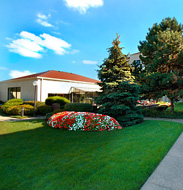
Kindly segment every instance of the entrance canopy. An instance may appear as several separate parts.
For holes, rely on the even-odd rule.
[[[100,87],[93,88],[85,87],[71,87],[69,93],[69,94],[73,92],[81,94],[85,94],[85,92],[101,92]]]
[[[87,87],[71,87],[69,93],[71,96],[71,101],[72,103],[75,102],[91,103],[93,106],[94,102],[93,98],[97,96],[97,92],[101,92],[100,87],[98,86],[94,87],[91,87],[93,88]]]

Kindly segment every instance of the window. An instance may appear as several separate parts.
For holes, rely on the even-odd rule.
[[[21,88],[19,87],[11,87],[13,88],[8,88],[8,100],[11,99],[15,99],[13,98],[20,99],[21,97]]]
[[[141,61],[139,60],[135,60],[138,65],[140,65]]]

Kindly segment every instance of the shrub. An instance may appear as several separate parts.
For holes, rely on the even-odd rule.
[[[44,115],[45,115],[50,112],[52,112],[52,107],[47,105],[41,105],[37,107],[37,113]]]
[[[155,107],[155,109],[160,111],[164,111],[169,107],[167,105],[161,105],[157,107]]]
[[[142,112],[145,117],[152,117],[167,118],[172,118],[179,119],[183,119],[183,111],[176,111],[172,112],[171,110],[159,111],[155,109],[144,108],[143,110],[142,108]]]
[[[113,118],[109,116],[105,115],[92,113],[84,112],[70,112],[64,111],[66,112],[62,112],[52,115],[49,119],[47,123],[48,123],[48,125],[54,128],[58,128],[68,130],[72,130],[77,131],[75,130],[82,131],[101,131],[105,130],[109,131],[117,129],[122,129],[122,128],[117,121]]]
[[[23,99],[12,99],[8,100],[5,104],[10,104],[19,105],[23,104]]]
[[[48,120],[53,114],[53,112],[48,113],[46,115],[46,119]]]
[[[48,97],[45,102],[45,104],[50,106],[54,103],[59,103],[60,104],[60,108],[64,108],[64,106],[66,103],[70,103],[70,101],[66,98],[58,96],[54,96],[52,97]]]
[[[5,104],[1,106],[1,110],[5,113],[6,113],[6,109],[11,106],[13,105],[7,105],[9,104],[5,105]]]
[[[0,100],[0,104],[4,104],[4,102]]]
[[[36,107],[40,106],[41,105],[45,105],[45,102],[37,101],[36,102]],[[34,106],[34,101],[30,100],[32,101],[24,101],[24,104],[28,104]]]
[[[23,105],[9,106],[6,110],[6,114],[9,115],[21,115],[22,110],[22,106],[24,109],[24,114],[27,115],[33,115],[34,109],[34,107],[30,105],[25,105],[27,104]]]
[[[59,112],[63,112],[65,110],[63,109],[57,109],[53,111],[53,114],[55,114]]]
[[[69,111],[86,112],[91,112],[93,108],[91,104],[85,103],[67,103],[64,108],[64,110]]]
[[[1,106],[2,111],[5,113],[6,113],[6,109],[11,106],[14,106],[23,104],[23,100],[21,99],[11,99],[9,100],[5,103],[5,104]]]

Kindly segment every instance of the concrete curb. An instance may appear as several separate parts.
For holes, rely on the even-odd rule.
[[[183,131],[182,133],[172,147],[167,154],[144,184],[141,189],[142,190],[183,190]],[[183,124],[183,119],[172,119],[154,118],[145,118],[145,120],[156,120],[169,121],[181,123]]]

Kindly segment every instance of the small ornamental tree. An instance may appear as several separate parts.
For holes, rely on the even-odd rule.
[[[177,22],[176,18],[170,19],[172,18],[166,18],[159,24],[154,24],[152,28],[150,28],[145,41],[141,41],[138,47],[141,54],[140,58],[142,62],[145,67],[142,70],[142,65],[133,64],[134,67],[133,74],[138,82],[142,85],[142,93],[144,98],[152,98],[154,99],[159,98],[165,95],[171,100],[171,110],[174,111],[174,102],[183,96],[183,34],[183,26]]]
[[[139,87],[135,84],[133,84],[133,78],[134,78],[131,74],[131,70],[130,66],[128,62],[128,56],[122,53],[121,50],[124,48],[119,47],[120,42],[117,34],[117,38],[112,42],[113,46],[108,49],[109,56],[99,68],[98,72],[98,76],[101,81],[102,82],[98,84],[101,86],[102,91],[95,100],[97,104],[101,106],[99,110],[100,113],[109,115],[119,121],[122,126],[128,126],[142,121],[143,119],[140,108],[136,106],[138,98]]]

